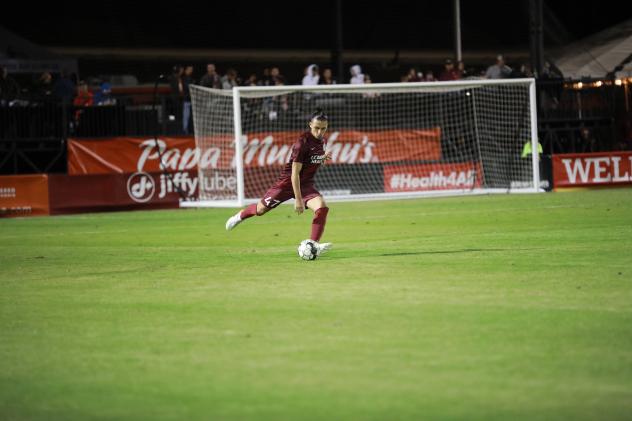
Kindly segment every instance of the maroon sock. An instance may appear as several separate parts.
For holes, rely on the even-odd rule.
[[[318,242],[320,239],[324,231],[327,216],[329,209],[328,207],[323,207],[318,209],[314,212],[314,216],[312,224],[311,236],[311,240]]]
[[[243,210],[241,211],[240,216],[242,220],[244,220],[251,217],[256,215],[257,209],[257,205],[256,203],[250,205]]]

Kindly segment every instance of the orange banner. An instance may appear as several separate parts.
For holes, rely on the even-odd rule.
[[[42,174],[32,175],[0,176],[0,217],[30,216],[37,215],[49,215],[48,175]]]
[[[218,136],[199,140],[211,146],[201,151],[197,148],[192,137],[171,138],[160,137],[157,142],[152,139],[122,137],[103,139],[68,139],[68,171],[69,175],[148,172],[160,171],[159,158],[170,172],[192,170],[199,167],[225,170],[234,168],[234,143],[229,136]],[[440,128],[425,129],[366,131],[336,131],[329,134],[327,149],[332,152],[332,164],[378,163],[402,161],[436,161],[441,159]],[[271,132],[249,134],[242,139],[244,168],[253,168],[283,165],[287,162],[291,153],[291,147],[301,133],[295,132]]]
[[[481,176],[478,163],[467,162],[465,163],[441,164],[407,165],[384,166],[384,192],[391,192],[427,191],[438,190],[459,190],[476,188],[481,186]]]
[[[603,152],[601,153],[563,154],[553,155],[553,179],[555,188],[563,187],[602,185],[611,185],[628,184],[632,183],[632,152]]]

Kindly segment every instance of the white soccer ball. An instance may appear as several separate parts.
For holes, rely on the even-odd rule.
[[[298,254],[301,259],[306,260],[313,260],[317,258],[317,246],[313,240],[307,239],[308,240],[303,240],[300,244],[298,248]]]

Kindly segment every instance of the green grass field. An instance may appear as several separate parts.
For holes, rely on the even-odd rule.
[[[227,234],[223,224],[233,209],[134,212],[0,220],[0,419],[267,419],[384,420],[407,419],[629,419],[632,415],[632,188],[584,192],[332,204],[324,241],[333,241],[335,249],[315,262],[300,261],[295,246],[308,235],[312,215],[293,216],[291,206],[283,206],[264,217],[251,219]]]

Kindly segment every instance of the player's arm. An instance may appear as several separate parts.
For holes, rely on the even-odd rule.
[[[304,210],[304,206],[300,184],[300,172],[303,166],[302,162],[292,162],[292,169],[291,178],[292,186],[295,198],[295,213],[301,214]]]

